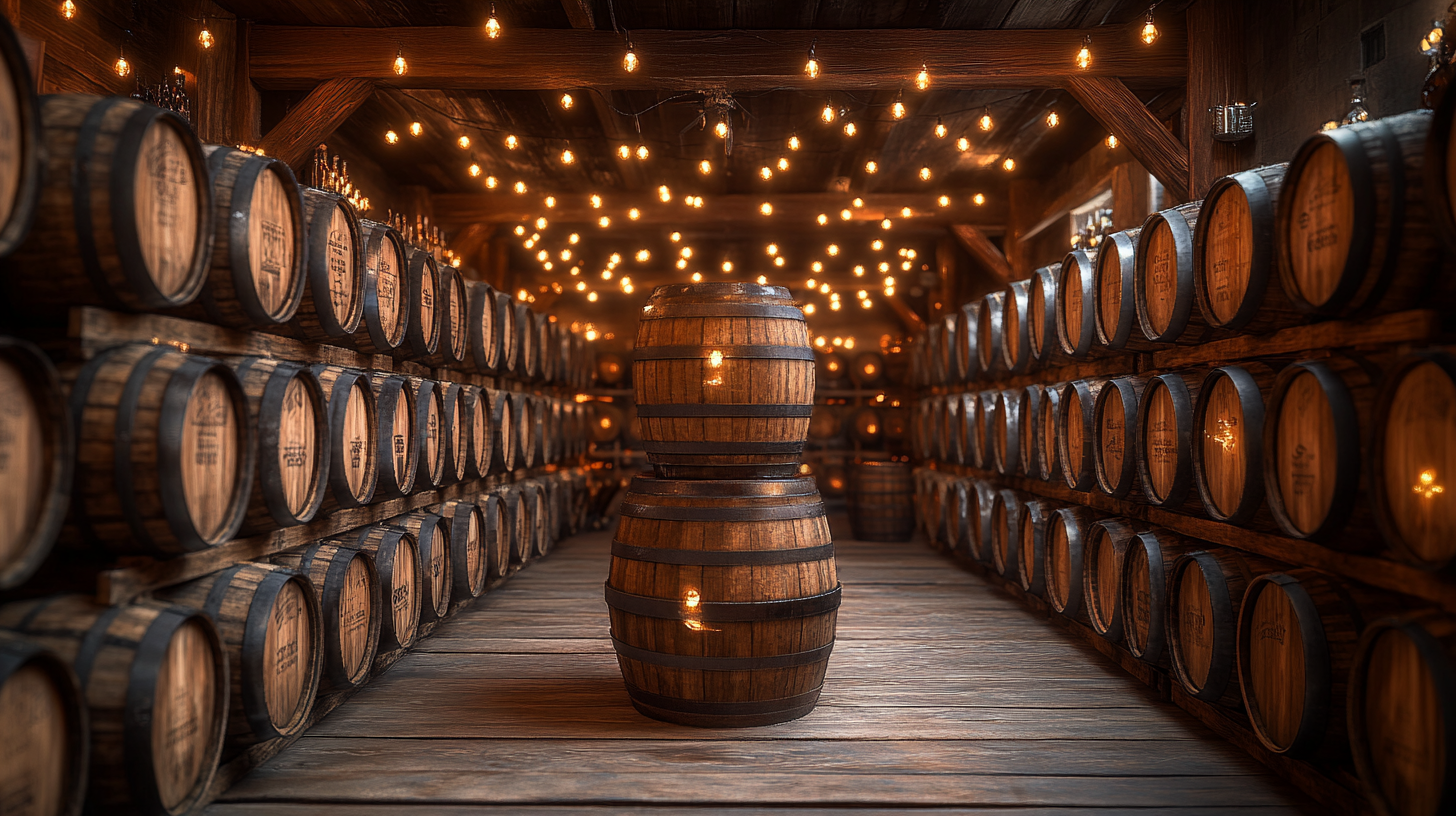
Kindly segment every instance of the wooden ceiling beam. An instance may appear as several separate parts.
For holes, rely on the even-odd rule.
[[[1188,151],[1121,80],[1111,77],[1078,77],[1067,78],[1066,89],[1095,119],[1126,145],[1130,153],[1170,191],[1181,199],[1188,194],[1190,176]]]
[[[985,270],[991,274],[1002,284],[1010,283],[1015,275],[1005,254],[991,241],[989,236],[978,227],[966,224],[953,224],[949,229],[960,244]]]
[[[444,226],[461,226],[474,223],[516,223],[544,216],[557,223],[592,224],[605,214],[617,226],[661,224],[684,226],[733,223],[748,229],[755,226],[780,228],[791,223],[805,230],[819,229],[815,219],[820,212],[830,215],[832,224],[844,224],[838,213],[848,207],[853,215],[849,223],[873,223],[888,218],[892,221],[891,233],[906,226],[965,224],[988,228],[1003,228],[1006,216],[1004,207],[990,201],[978,208],[966,202],[967,196],[958,196],[955,206],[939,208],[935,195],[926,193],[870,193],[862,196],[864,207],[850,208],[850,193],[811,193],[760,195],[734,194],[705,197],[704,208],[688,208],[679,197],[664,205],[654,196],[607,196],[603,209],[591,208],[587,195],[558,196],[556,208],[548,209],[535,197],[517,196],[507,192],[480,194],[438,194],[433,197],[437,220]],[[765,200],[773,202],[774,214],[762,216],[760,206]],[[641,215],[633,222],[626,213],[635,206]],[[900,212],[905,205],[912,208],[912,216],[906,219]]]
[[[561,5],[571,24],[573,29],[586,30],[591,30],[595,28],[594,17],[591,0],[561,0]]]
[[[323,81],[300,102],[291,108],[280,122],[262,139],[261,146],[267,155],[280,159],[291,166],[296,173],[300,172],[318,144],[329,137],[361,106],[373,95],[373,84],[370,80],[358,78],[336,78]]]
[[[248,67],[253,82],[265,89],[304,89],[323,79],[363,77],[405,88],[530,90],[609,85],[618,89],[696,90],[719,87],[730,91],[793,89],[824,91],[873,89],[909,85],[922,63],[928,64],[935,89],[1056,87],[1070,76],[1089,78],[1118,77],[1139,87],[1166,87],[1185,84],[1187,43],[1182,24],[1169,20],[1155,45],[1142,45],[1131,25],[1061,30],[970,30],[888,29],[884,30],[632,31],[632,39],[642,67],[630,74],[622,69],[623,40],[613,31],[513,28],[496,41],[487,41],[478,27],[339,28],[300,26],[255,26]],[[1073,61],[1085,35],[1092,35],[1097,57],[1087,71],[1078,71]],[[816,80],[803,73],[804,54],[811,39],[825,68]],[[396,77],[391,66],[400,52],[409,65],[406,75]]]

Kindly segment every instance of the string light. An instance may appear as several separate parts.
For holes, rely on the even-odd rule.
[[[866,162],[865,167],[865,172],[868,174],[875,174],[878,170],[878,165],[876,161],[872,160]]]
[[[209,49],[214,45],[215,41],[213,36],[207,27],[204,20],[203,27],[199,33],[198,38],[199,43],[204,50]]]
[[[597,302],[598,298],[598,292],[592,291],[587,294],[587,300],[590,302]]]
[[[955,144],[959,152],[967,152],[970,148],[970,141],[965,137],[960,137]]]
[[[623,144],[618,146],[617,153],[618,157],[623,160],[627,160],[631,158],[632,154],[631,147],[625,144]]]
[[[761,275],[757,277],[756,282],[760,285],[767,285],[767,279],[765,275]]]
[[[889,262],[881,262],[878,266],[878,270],[882,273],[886,273],[890,271],[890,266]]]
[[[688,263],[686,259],[679,259],[676,263],[676,267],[679,269],[684,269],[687,267]]]
[[[583,280],[578,282],[575,286],[577,291],[585,291],[587,288],[587,283]]]
[[[637,159],[643,161],[647,160],[649,158],[650,154],[649,148],[644,144],[639,144],[636,149],[635,154]]]
[[[777,267],[783,267],[786,263],[783,256],[778,256],[774,258],[774,265]]]
[[[826,283],[821,284],[819,291],[822,294],[830,294],[831,290],[830,284]],[[832,297],[832,300],[838,300],[838,296],[836,292]]]
[[[803,305],[803,310],[804,314],[809,315],[813,315],[816,309],[815,305],[811,303]]]
[[[871,242],[871,247],[873,251],[881,251],[884,246],[884,242],[880,239],[876,239]]]
[[[772,203],[768,202],[763,202],[759,208],[761,215],[768,216],[772,215],[773,211]]]
[[[912,217],[913,212],[910,207],[906,206],[901,208],[901,217],[908,218]]]
[[[524,236],[526,228],[522,225],[518,225],[514,230],[515,235],[520,236]]]
[[[603,201],[600,195],[592,194],[589,200],[591,207],[595,209],[599,209],[603,206]]]
[[[700,196],[693,196],[692,206],[695,208],[702,208],[704,205],[704,199]]]
[[[721,265],[721,268],[724,273],[728,273],[733,271],[734,266],[731,260],[724,260]]]
[[[600,228],[607,228],[610,226],[611,222],[610,218],[607,216],[601,216],[598,220],[598,224]]]
[[[816,216],[817,223],[821,226],[827,225],[829,221],[829,218],[827,214],[821,213]]]
[[[853,214],[851,210],[846,208],[840,211],[840,216],[842,220],[847,221],[851,220]]]
[[[676,243],[681,241],[682,235],[680,232],[675,231],[670,234],[669,239],[672,242]]]
[[[485,25],[485,33],[489,39],[498,39],[501,33],[502,29],[496,15],[494,4],[492,3],[490,9],[490,13]]]
[[[857,125],[851,121],[844,124],[843,131],[846,136],[852,137],[857,134]]]
[[[1003,169],[1008,172],[1014,171],[1016,164],[1015,160],[1008,156],[1002,163]]]
[[[392,65],[394,73],[398,76],[402,76],[408,71],[408,66],[406,61],[402,54],[402,47],[397,50],[397,55]]]
[[[986,199],[985,195],[981,193],[974,194],[972,201],[977,206],[981,206],[985,204]]]
[[[499,181],[494,175],[486,176],[485,183],[486,188],[493,190],[497,188],[499,184]]]
[[[548,209],[556,207],[557,199],[553,196],[547,196],[544,201],[545,205]]]
[[[64,19],[69,20],[74,19],[77,13],[77,8],[73,0],[64,0],[60,8],[60,12]]]
[[[507,135],[504,141],[506,147],[511,150],[517,149],[519,145],[519,141],[515,135]]]
[[[720,117],[720,118],[714,127],[714,132],[717,137],[721,139],[726,139],[729,134],[730,129],[726,119]]]
[[[780,172],[789,170],[790,164],[786,157],[780,157],[777,162],[777,168]]]
[[[1076,55],[1075,62],[1079,69],[1083,70],[1087,70],[1090,66],[1092,62],[1092,54],[1090,48],[1091,40],[1090,33],[1084,37],[1081,48]]]
[[[1110,149],[1114,149],[1118,147],[1119,141],[1115,135],[1116,134],[1110,134],[1106,137],[1105,142],[1106,146]]]
[[[766,254],[770,256],[774,256],[778,254],[778,247],[776,243],[768,243],[765,248]]]
[[[1150,45],[1156,41],[1160,33],[1155,25],[1153,15],[1153,10],[1156,4],[1148,9],[1145,21],[1140,33],[1140,38],[1145,44]]]
[[[811,270],[816,273],[822,272],[824,268],[824,264],[820,261],[815,260],[811,265]],[[812,279],[810,282],[810,287],[813,288],[815,284]]]
[[[119,77],[124,78],[130,75],[132,70],[130,63],[125,58],[123,49],[120,53],[118,58],[114,64],[113,68]]]
[[[816,57],[815,50],[815,44],[817,40],[812,40],[808,52],[808,59],[805,65],[804,71],[810,79],[816,79],[820,73],[820,65]]]
[[[838,300],[833,300],[835,301],[831,301],[830,306],[831,310],[836,311],[840,310],[841,306]]]
[[[766,165],[760,168],[759,173],[760,177],[765,180],[770,180],[773,176],[773,169]]]
[[[576,245],[580,241],[580,237],[578,233],[572,232],[568,237],[568,244]]]
[[[634,257],[637,262],[644,263],[649,260],[650,260],[651,254],[649,250],[644,248],[637,251]]]
[[[629,219],[634,221],[639,219],[641,214],[639,209],[634,207],[634,208],[629,209],[628,214]]]
[[[987,132],[991,131],[994,127],[994,122],[993,118],[989,112],[989,109],[985,109],[982,116],[978,119],[978,125],[981,130]]]
[[[902,120],[906,115],[906,108],[897,92],[897,96],[892,106],[892,115],[895,120]]]
[[[565,93],[561,96],[560,101],[561,107],[566,110],[570,110],[574,105],[574,99],[570,93]]]
[[[633,45],[629,36],[626,40],[626,52],[623,59],[623,69],[629,73],[635,72],[639,66],[639,60],[635,53]]]
[[[799,150],[801,147],[801,142],[795,133],[789,137],[788,146],[790,150],[795,151]]]
[[[865,273],[865,267],[862,265],[856,265],[853,269],[853,274],[857,277],[863,277]]]
[[[712,165],[711,161],[707,159],[702,159],[699,164],[699,170],[702,175],[709,175],[712,171]]]
[[[836,113],[832,105],[826,104],[822,110],[820,116],[822,121],[827,124],[833,123],[836,117]]]
[[[701,282],[703,278],[702,277],[701,273],[696,272],[691,276],[691,280],[696,283],[697,282]]]
[[[1056,128],[1060,123],[1060,116],[1053,110],[1048,112],[1045,121],[1048,128]]]
[[[423,135],[423,128],[422,123],[415,121],[410,124],[409,131],[412,136],[417,138]]]
[[[658,189],[658,196],[660,201],[664,203],[669,203],[672,199],[671,189],[665,185],[660,185]]]
[[[934,130],[935,136],[938,138],[945,138],[948,133],[948,131],[942,120],[938,117]]]
[[[857,197],[851,201],[851,205],[855,208],[862,208],[864,205],[864,201],[861,197]]]
[[[873,307],[873,302],[867,297],[866,297],[860,301],[862,308],[869,309]]]
[[[513,186],[513,191],[517,194],[525,194],[527,191],[527,185],[522,181],[517,181]]]
[[[837,256],[839,253],[839,248],[837,244],[832,244],[832,243],[827,246],[826,251],[828,255],[833,256]]]
[[[395,131],[391,129],[392,130],[387,130],[384,137],[387,144],[394,145],[398,143],[399,137]]]
[[[892,228],[893,224],[890,218],[886,218],[882,220],[880,225],[883,230],[888,230]]]
[[[685,259],[691,258],[693,255],[693,251],[692,247],[683,247],[680,252],[681,257]]]
[[[571,260],[573,252],[569,249],[562,249],[559,254],[560,260],[564,262]]]
[[[918,90],[923,91],[927,90],[930,84],[930,76],[926,65],[922,63],[922,67],[915,78],[915,85]]]
[[[462,135],[457,140],[458,146],[462,149],[470,149],[471,141],[468,135]]]
[[[946,195],[942,195],[938,197],[937,202],[940,207],[944,208],[949,206],[952,200]]]
[[[468,168],[469,175],[473,178],[479,177],[483,170],[477,162],[472,162]]]
[[[574,153],[568,148],[563,150],[560,156],[561,161],[565,166],[574,163],[575,159]]]

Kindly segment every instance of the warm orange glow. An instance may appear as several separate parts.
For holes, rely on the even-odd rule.
[[[1434,469],[1425,469],[1418,475],[1418,484],[1413,487],[1413,492],[1428,500],[1436,496],[1444,493],[1444,487],[1436,482],[1437,474]]]

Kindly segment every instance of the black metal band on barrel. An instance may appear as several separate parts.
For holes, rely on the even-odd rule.
[[[637,349],[634,360],[638,362],[646,361],[690,359],[710,359],[716,355],[721,359],[758,359],[814,361],[814,351],[806,346],[782,345],[703,345],[690,345],[651,346]]]
[[[650,664],[670,668],[717,671],[734,671],[793,668],[812,664],[829,659],[834,643],[806,651],[786,654],[738,657],[711,657],[673,654],[642,649],[624,643],[612,636],[614,648],[620,656]]]
[[[803,451],[803,442],[723,442],[717,441],[681,442],[643,441],[643,449],[650,454],[705,456],[706,455],[784,455],[801,456]]]
[[[785,305],[738,303],[702,304],[683,303],[655,306],[642,312],[640,319],[645,320],[689,317],[745,317],[756,318],[804,320],[804,315],[798,307]]]
[[[613,540],[611,552],[613,556],[644,562],[691,566],[758,566],[803,563],[828,559],[834,557],[834,547],[833,543],[812,547],[771,550],[739,551],[712,551],[672,549],[634,546]]]
[[[821,500],[813,502],[771,506],[719,507],[647,505],[623,502],[620,509],[621,516],[644,519],[676,521],[785,521],[820,517],[826,514]]]
[[[627,613],[667,620],[690,620],[705,623],[752,622],[787,620],[824,614],[838,609],[841,599],[841,587],[809,597],[751,602],[724,602],[700,601],[689,610],[682,601],[644,596],[623,592],[607,585],[605,589],[605,598],[610,607]]]
[[[730,702],[705,701],[665,696],[646,691],[632,684],[626,683],[627,690],[633,699],[646,705],[671,711],[694,714],[725,716],[744,716],[770,714],[805,707],[811,707],[817,702],[822,686],[805,693],[788,697],[761,701]]]
[[[739,417],[762,418],[807,418],[811,416],[814,406],[809,404],[802,405],[782,404],[736,404],[650,404],[637,406],[638,418],[670,417]]]

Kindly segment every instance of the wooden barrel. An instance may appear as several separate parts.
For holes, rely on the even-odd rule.
[[[911,540],[915,526],[914,488],[909,464],[904,462],[869,460],[854,461],[848,470],[846,491],[848,515],[853,536],[856,540],[902,542]]]
[[[1241,553],[1226,547],[1185,553],[1174,563],[1169,574],[1167,607],[1168,659],[1174,677],[1185,691],[1197,699],[1235,709],[1242,709],[1242,697],[1236,672],[1238,616],[1247,586],[1262,569]]]
[[[441,484],[453,484],[464,480],[467,476],[471,465],[470,460],[474,430],[469,413],[471,406],[467,404],[466,391],[467,386],[442,381],[437,384],[441,397],[441,447],[443,460]]]
[[[938,335],[936,352],[949,355],[943,366],[946,384],[968,383],[979,379],[983,374],[977,345],[979,341],[979,301],[972,301],[961,306],[948,316]]]
[[[1068,382],[1062,387],[1059,398],[1060,407],[1056,412],[1056,432],[1057,456],[1065,483],[1071,489],[1089,493],[1096,484],[1096,472],[1098,465],[1097,429],[1095,409],[1101,392],[1107,384],[1106,380],[1088,379]]]
[[[993,508],[998,492],[997,486],[989,481],[981,479],[966,480],[967,489],[966,495],[964,524],[968,531],[964,538],[964,546],[963,553],[986,564],[992,564],[993,518]]]
[[[34,218],[42,183],[43,160],[40,137],[40,113],[34,83],[24,51],[9,24],[0,19],[0,120],[11,124],[0,137],[0,259],[9,254],[26,238]],[[57,807],[56,812],[65,813],[66,809]]]
[[[947,479],[938,507],[943,519],[939,525],[944,531],[943,543],[951,552],[970,557],[975,557],[978,549],[979,515],[975,501],[976,480],[955,478]]]
[[[516,455],[511,469],[522,469],[531,467],[536,449],[534,434],[535,426],[531,412],[529,395],[523,392],[515,391],[507,393],[511,406],[511,416],[514,424],[513,433],[515,438],[514,451]],[[624,435],[628,433],[630,419],[624,416],[622,428]]]
[[[453,369],[464,369],[474,364],[471,345],[472,340],[471,305],[466,281],[456,270],[448,265],[438,265],[439,284],[437,308],[441,315],[440,337],[435,353],[430,359],[430,363]]]
[[[1361,627],[1361,618],[1344,586],[1314,570],[1301,568],[1260,575],[1249,583],[1240,609],[1238,629],[1238,666],[1241,689],[1252,729],[1266,750],[1299,759],[1317,755],[1338,756],[1346,751],[1346,688]]]
[[[257,478],[252,485],[247,514],[239,533],[245,535],[302,524],[312,520],[322,504],[328,483],[331,454],[330,421],[327,398],[317,374],[299,364],[250,357],[231,360],[248,402],[248,419],[257,432]]]
[[[531,558],[531,543],[532,521],[527,497],[521,488],[513,486],[499,491],[500,502],[504,505],[507,524],[511,571],[517,570]]]
[[[620,438],[625,416],[619,407],[613,404],[598,402],[593,402],[592,407],[593,422],[591,424],[591,435],[593,442],[602,445],[609,445]],[[506,412],[510,411],[507,405]]]
[[[1060,307],[1057,299],[1061,276],[1061,263],[1034,269],[1028,290],[1028,341],[1033,367],[1043,367],[1066,359],[1061,349],[1058,331]]]
[[[1088,621],[1084,600],[1084,543],[1090,536],[1095,517],[1090,509],[1075,505],[1058,508],[1048,516],[1043,544],[1045,597],[1054,611],[1070,618]]]
[[[629,368],[628,364],[621,355],[614,353],[598,355],[595,372],[597,381],[603,387],[612,388],[621,387],[628,374]]]
[[[228,655],[231,689],[225,756],[235,753],[249,745],[302,732],[316,696],[322,665],[323,652],[321,612],[315,588],[307,576],[290,569],[269,564],[241,563],[201,579],[157,592],[157,597],[205,611],[216,624]]]
[[[1186,540],[1168,530],[1155,527],[1137,534],[1123,558],[1121,606],[1126,644],[1130,652],[1143,662],[1162,667],[1168,666],[1168,630],[1167,617],[1170,577],[1174,563],[1183,555],[1201,548],[1202,542]]]
[[[534,479],[528,479],[518,484],[526,505],[529,524],[529,540],[528,555],[533,559],[544,556],[549,550],[552,543],[550,532],[550,510],[541,481]]]
[[[485,393],[490,402],[490,431],[492,439],[491,464],[491,474],[506,473],[513,469],[516,456],[516,422],[513,405],[508,392],[486,389]],[[615,425],[615,434],[620,434],[624,424],[622,415],[617,410],[617,416],[610,421]],[[613,428],[601,424],[602,416],[598,415],[594,424],[593,435],[596,439],[598,430],[607,431]],[[599,403],[593,403],[594,409],[601,410],[615,407]]]
[[[752,727],[793,720],[810,712],[817,702],[834,638],[840,593],[829,526],[812,479],[671,482],[639,477],[631,483],[614,543],[606,599],[610,611],[613,643],[633,706],[645,715],[675,723],[704,727]],[[685,541],[702,542],[692,549],[682,548]]]
[[[814,357],[801,311],[793,305],[786,288],[732,283],[658,286],[642,311],[633,366],[633,380],[646,454],[658,474],[666,478],[762,478],[791,476],[796,472],[812,413]]]
[[[298,310],[304,290],[307,247],[301,193],[288,164],[256,153],[218,145],[204,146],[213,192],[213,247],[207,281],[197,301],[186,313],[230,328],[257,329],[290,322]]]
[[[1000,391],[988,391],[968,395],[975,406],[974,416],[966,416],[966,425],[973,443],[968,449],[966,464],[986,470],[995,470],[996,463],[993,438],[995,434],[996,408]],[[968,457],[973,449],[976,455],[974,460]]]
[[[940,404],[941,408],[940,418],[935,427],[937,441],[938,457],[943,462],[958,464],[969,462],[973,464],[975,460],[967,458],[967,448],[976,444],[973,427],[979,408],[974,404],[975,394],[948,395]]]
[[[1323,359],[1301,361],[1284,368],[1276,378],[1269,397],[1265,433],[1264,479],[1269,507],[1282,530],[1289,536],[1355,549],[1368,549],[1376,543],[1363,533],[1370,527],[1368,508],[1360,499],[1363,483],[1362,429],[1368,427],[1379,372],[1367,368],[1368,363],[1356,357],[1336,356]]]
[[[371,556],[354,546],[334,541],[319,541],[302,548],[270,556],[271,563],[291,569],[309,578],[318,596],[322,631],[321,691],[342,691],[359,687],[366,683],[379,645],[383,606],[379,577]]]
[[[993,409],[990,421],[991,431],[989,435],[992,451],[992,465],[998,473],[1008,476],[1020,475],[1021,467],[1021,446],[1020,435],[1025,412],[1023,402],[1025,395],[1025,389],[1010,389],[993,393]]]
[[[327,191],[306,187],[301,190],[307,249],[305,253],[304,282],[299,306],[290,322],[294,335],[311,342],[340,343],[358,331],[363,318],[365,277],[365,244],[357,216],[352,206],[340,196]]]
[[[74,672],[58,655],[38,643],[0,630],[0,722],[6,723],[6,738],[0,747],[0,802],[6,803],[6,813],[64,816],[79,816],[85,795],[89,757],[88,718]]]
[[[18,587],[34,574],[50,552],[68,509],[75,455],[72,426],[56,370],[44,353],[26,341],[0,337],[0,590]]]
[[[991,563],[996,572],[1011,581],[1016,581],[1019,569],[1020,515],[1024,508],[1024,497],[1011,489],[1000,489],[993,493],[987,527],[987,544],[983,549],[988,550]]]
[[[1423,148],[1433,117],[1422,110],[1318,133],[1306,140],[1290,163],[1276,212],[1275,241],[1281,287],[1295,309],[1303,313],[1327,316],[1369,315],[1411,307],[1430,295],[1431,278],[1439,265],[1438,239],[1423,190]]]
[[[849,376],[853,384],[859,388],[874,388],[884,383],[886,379],[886,363],[884,358],[879,352],[867,351],[857,355],[849,369]]]
[[[404,496],[412,492],[418,472],[420,453],[419,440],[422,435],[418,429],[421,422],[417,412],[419,408],[408,377],[383,372],[370,372],[369,376],[377,421],[376,457],[379,464],[376,498],[384,498]],[[425,405],[429,406],[429,391],[424,391]]]
[[[1078,249],[1068,254],[1060,265],[1058,285],[1056,292],[1056,323],[1059,346],[1063,355],[1078,360],[1088,359],[1098,351],[1095,328],[1096,320],[1096,291],[1094,277],[1098,252],[1094,249]]]
[[[1006,292],[999,290],[986,293],[977,303],[977,342],[975,348],[980,377],[994,377],[1004,374],[1006,370],[1004,355],[1004,321]]]
[[[881,443],[884,430],[884,421],[879,409],[869,407],[861,407],[853,412],[850,416],[849,425],[849,432],[854,441],[867,446],[876,446]]]
[[[912,421],[912,447],[916,458],[921,460],[930,459],[933,455],[933,441],[931,437],[931,427],[935,401],[935,397],[927,397],[916,401]]]
[[[500,581],[509,573],[511,562],[510,541],[510,523],[507,504],[501,495],[494,493],[485,493],[476,498],[476,505],[480,508],[483,564],[487,585]]]
[[[1202,319],[1213,328],[1242,332],[1261,333],[1298,323],[1302,318],[1286,297],[1276,274],[1274,229],[1276,209],[1288,164],[1275,164],[1225,176],[1215,181],[1204,199],[1195,229],[1193,257],[1195,292]]]
[[[1082,561],[1083,570],[1082,585],[1083,596],[1091,628],[1104,638],[1113,642],[1121,642],[1127,617],[1122,601],[1124,559],[1143,525],[1130,519],[1108,518],[1095,522],[1083,542]]]
[[[1156,506],[1172,509],[1181,508],[1186,502],[1192,507],[1200,506],[1197,493],[1191,489],[1194,483],[1192,448],[1195,436],[1194,412],[1202,380],[1202,372],[1176,371],[1154,376],[1147,380],[1137,411],[1136,430],[1138,474],[1144,500]]]
[[[395,352],[400,356],[424,359],[433,356],[438,348],[444,331],[447,291],[442,291],[444,280],[432,254],[414,246],[405,246],[406,266],[405,278],[408,289],[408,316],[404,341]]]
[[[1025,500],[1016,518],[1016,555],[1017,565],[1015,580],[1024,591],[1040,598],[1045,592],[1045,554],[1046,536],[1050,519],[1059,505],[1046,499],[1032,498]]]
[[[212,247],[213,199],[201,146],[183,117],[128,98],[81,95],[50,95],[41,100],[40,115],[44,194],[37,201],[34,221],[25,244],[15,248],[6,275],[14,298],[29,312],[60,313],[78,304],[130,311],[146,311],[183,306],[195,300],[206,278]]]
[[[406,246],[400,234],[387,224],[361,219],[359,223],[364,247],[364,304],[361,328],[353,334],[354,346],[363,352],[377,354],[393,354],[404,343],[411,310],[408,287]]]
[[[1063,471],[1060,455],[1060,439],[1059,432],[1061,391],[1065,384],[1053,384],[1048,386],[1032,385],[1027,387],[1029,402],[1027,427],[1023,428],[1022,441],[1030,446],[1025,457],[1028,464],[1034,464],[1034,468],[1029,468],[1030,474],[1043,481],[1052,482],[1062,478]]]
[[[1034,362],[1030,341],[1031,328],[1029,295],[1031,279],[1010,282],[1003,290],[1001,360],[1001,369],[1012,374],[1021,374],[1029,370]]]
[[[443,619],[449,615],[453,585],[451,527],[447,520],[434,512],[419,510],[390,519],[384,523],[405,530],[414,538],[419,555],[422,572],[420,586],[422,596],[420,619],[421,624]]]
[[[516,346],[515,367],[511,373],[518,379],[530,382],[539,379],[541,364],[538,343],[537,320],[539,316],[526,302],[518,300],[513,303]]]
[[[81,370],[72,388],[71,411],[77,430],[77,464],[73,497],[82,514],[83,533],[115,553],[175,554],[206,549],[234,538],[244,519],[257,454],[245,396],[233,370],[213,359],[180,353],[167,346],[133,345],[108,349]]]
[[[1137,247],[1134,288],[1139,325],[1145,338],[1155,343],[1198,343],[1206,340],[1207,326],[1200,311],[1195,308],[1195,291],[1193,261],[1193,233],[1202,201],[1187,203],[1149,215],[1142,228]]]
[[[451,428],[446,414],[443,389],[438,381],[411,376],[406,378],[406,390],[414,406],[413,443],[412,448],[415,453],[415,473],[411,486],[404,493],[436,488],[447,482],[446,470],[450,460]]]
[[[489,577],[488,548],[494,543],[488,540],[484,505],[475,501],[451,501],[429,507],[430,511],[444,518],[449,527],[451,590],[452,606],[457,608],[462,603],[481,596],[485,591]]]
[[[1200,385],[1193,420],[1194,436],[1191,447],[1195,479],[1205,512],[1215,520],[1241,525],[1252,525],[1264,502],[1265,491],[1263,477],[1265,406],[1264,396],[1271,389],[1275,374],[1268,366],[1254,363],[1240,366],[1225,366],[1210,370]]]
[[[1106,235],[1099,249],[1094,276],[1094,290],[1096,294],[1095,327],[1097,345],[1112,350],[1149,350],[1158,346],[1145,338],[1138,323],[1135,288],[1136,284],[1137,253],[1141,228],[1136,228]]]
[[[932,548],[939,550],[947,549],[949,545],[945,509],[953,480],[944,474],[929,470],[925,475],[921,505],[919,509],[921,525]]]
[[[479,373],[490,375],[497,374],[503,364],[502,355],[501,319],[495,290],[484,282],[469,282],[465,284],[468,303],[467,324],[468,328],[470,356],[468,363]]]
[[[843,413],[838,406],[822,404],[815,404],[811,415],[808,428],[808,438],[822,444],[834,441],[842,437],[844,430],[842,421]],[[943,418],[939,424],[943,425],[945,420]]]
[[[1139,475],[1138,459],[1143,452],[1139,450],[1138,412],[1147,381],[1141,377],[1118,377],[1109,381],[1097,394],[1093,410],[1096,484],[1099,490],[1116,498],[1131,498],[1138,500],[1143,498]]]
[[[837,352],[831,351],[817,355],[815,371],[815,383],[817,387],[826,388],[838,388],[843,387],[849,374],[850,368],[848,361]]]
[[[422,560],[415,537],[405,529],[385,524],[375,524],[347,534],[338,541],[356,546],[373,557],[379,578],[381,595],[385,605],[381,615],[379,653],[385,653],[410,648],[417,641],[425,591]]]
[[[500,375],[512,375],[516,372],[521,351],[516,326],[517,319],[516,302],[508,292],[495,291],[496,329],[499,340],[499,361],[496,373]]]
[[[373,500],[378,480],[378,426],[374,397],[366,373],[357,370],[320,364],[309,369],[316,375],[327,398],[329,466],[327,470],[331,506],[347,508],[366,505]]]
[[[1456,715],[1456,632],[1450,616],[1428,612],[1381,619],[1368,626],[1362,635],[1350,681],[1350,741],[1354,760],[1366,793],[1379,812],[1399,816],[1446,813],[1456,808],[1456,777],[1451,768]]]
[[[84,788],[88,807],[98,813],[141,813],[180,816],[204,805],[222,751],[229,706],[228,656],[215,626],[201,610],[144,600],[122,607],[98,606],[87,596],[66,595],[13,603],[0,609],[0,626],[17,632],[55,653],[74,669],[89,720],[90,772]],[[14,720],[6,718],[8,742]]]
[[[1405,355],[1387,374],[1373,420],[1371,462],[1376,521],[1392,554],[1406,562],[1427,569],[1441,569],[1456,559],[1456,490],[1449,496],[1444,484],[1456,470],[1456,356],[1439,349]]]

